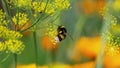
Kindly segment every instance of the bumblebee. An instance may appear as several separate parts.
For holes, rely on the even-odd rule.
[[[57,30],[57,34],[55,38],[55,42],[58,42],[56,43],[60,42],[65,39],[68,33],[67,32],[67,28],[66,30],[65,26],[58,26]],[[71,39],[73,38],[69,35],[71,38]]]
[[[64,26],[58,26],[57,31],[57,35],[55,39],[56,42],[59,42],[65,39],[66,38],[67,30]]]

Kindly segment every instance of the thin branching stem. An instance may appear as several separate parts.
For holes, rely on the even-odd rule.
[[[10,11],[10,9],[8,5],[6,0],[2,0],[2,2],[3,8],[6,13],[6,19],[9,20],[10,20],[9,28],[13,27],[12,26],[12,21]]]
[[[47,6],[49,2],[49,0],[47,0],[46,5],[43,12],[42,13],[35,22],[36,23],[34,23],[30,26],[20,32],[23,32],[31,28],[37,24],[38,24],[40,20],[41,20],[43,16],[45,11],[46,11]]]

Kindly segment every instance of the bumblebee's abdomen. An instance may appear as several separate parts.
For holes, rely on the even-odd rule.
[[[59,40],[60,41],[61,41],[66,38],[66,35],[58,34],[57,36]]]

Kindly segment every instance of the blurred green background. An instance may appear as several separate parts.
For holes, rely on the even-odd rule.
[[[83,4],[83,0],[70,0],[71,2],[71,8],[67,10],[62,11],[59,18],[61,20],[57,21],[59,25],[64,25],[66,28],[69,34],[72,36],[73,40],[72,40],[68,35],[66,39],[59,43],[57,51],[53,52],[49,51],[47,51],[42,48],[41,39],[42,34],[39,33],[40,30],[36,31],[37,36],[36,38],[38,50],[38,57],[37,62],[38,60],[38,65],[48,65],[54,63],[59,63],[70,64],[72,65],[78,63],[82,63],[93,60],[95,59],[88,58],[84,56],[83,55],[81,61],[75,62],[77,61],[74,61],[70,58],[74,49],[76,43],[80,38],[86,36],[84,37],[89,37],[100,36],[102,31],[103,24],[103,20],[101,16],[95,11],[89,13],[85,13],[84,10],[86,9],[81,8],[82,2]],[[32,64],[36,62],[35,49],[34,44],[33,33],[31,32],[26,36],[25,36],[21,39],[24,43],[25,44],[25,48],[22,54],[18,55],[18,56],[17,60],[18,64],[24,64],[22,65],[28,64]],[[10,55],[9,58],[2,63],[0,65],[1,66],[0,68],[8,68],[12,65],[13,61],[13,55]],[[90,7],[82,6],[83,7],[90,8],[94,10],[94,8]],[[1,55],[2,58],[6,56],[7,55]],[[40,29],[43,29],[47,27],[44,27]],[[96,0],[95,0],[95,4],[97,3]],[[88,6],[91,4],[86,5]]]

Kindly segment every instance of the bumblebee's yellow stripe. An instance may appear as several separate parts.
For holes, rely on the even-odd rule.
[[[64,35],[60,34],[59,35],[63,40],[65,38]]]
[[[62,28],[64,28],[64,26],[59,27]]]
[[[59,33],[62,33],[62,31],[59,31]]]

